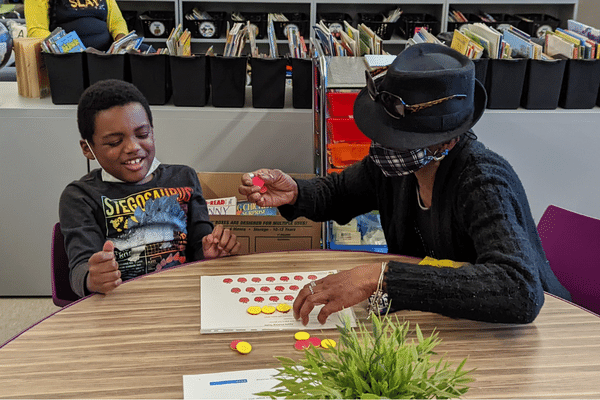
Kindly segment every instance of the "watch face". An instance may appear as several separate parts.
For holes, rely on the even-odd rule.
[[[545,37],[547,31],[553,31],[552,27],[549,25],[541,25],[537,28],[536,32],[536,36],[539,38],[541,38]]]
[[[198,31],[201,36],[205,38],[210,38],[214,36],[216,32],[216,28],[213,22],[209,21],[202,21],[198,27]]]
[[[150,23],[149,31],[155,36],[160,36],[164,34],[166,30],[165,26],[162,22],[158,21],[154,21]]]
[[[296,24],[290,23],[284,26],[284,34],[287,38],[288,34],[288,33],[291,29],[292,32],[299,31],[299,27]]]

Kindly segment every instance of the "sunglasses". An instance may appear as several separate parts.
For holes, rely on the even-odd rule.
[[[406,104],[401,97],[386,91],[378,91],[372,76],[368,71],[365,71],[368,93],[372,100],[376,102],[379,101],[383,106],[385,111],[392,117],[396,119],[401,119],[408,112],[417,112],[425,108],[427,108],[455,98],[459,99],[463,99],[468,96],[464,94],[457,94],[434,100],[422,103],[410,105]]]

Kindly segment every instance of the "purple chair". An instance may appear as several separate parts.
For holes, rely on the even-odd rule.
[[[52,270],[52,297],[53,301],[56,306],[63,307],[79,299],[79,297],[72,290],[70,285],[68,259],[65,249],[63,236],[60,227],[60,223],[56,223],[54,226],[52,236],[52,260],[51,264]]]
[[[561,283],[571,294],[573,302],[600,315],[600,220],[563,209],[551,204],[545,211],[537,226],[538,231],[548,260],[551,268]]]

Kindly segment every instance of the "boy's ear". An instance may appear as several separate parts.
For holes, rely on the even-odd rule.
[[[87,159],[91,160],[95,160],[95,157],[87,142],[86,141],[82,139],[81,141],[80,139],[80,145],[82,149],[83,154]]]

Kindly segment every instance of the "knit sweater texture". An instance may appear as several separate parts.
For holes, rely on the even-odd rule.
[[[508,162],[476,140],[463,138],[441,162],[436,173],[431,209],[431,249],[438,259],[448,259],[465,263],[461,268],[445,268],[391,261],[384,279],[393,311],[406,309],[433,312],[452,317],[494,322],[515,323],[527,323],[534,320],[543,305],[545,291],[570,300],[570,294],[558,281],[549,266],[530,209],[524,189],[518,177]],[[316,221],[333,220],[340,224],[346,224],[354,217],[373,210],[379,210],[382,226],[390,253],[422,258],[426,256],[425,247],[415,228],[416,198],[416,178],[413,174],[401,177],[386,177],[368,156],[340,173],[303,181],[298,179],[298,198],[296,204],[279,207],[281,214],[290,220],[303,216]]]

